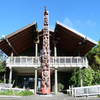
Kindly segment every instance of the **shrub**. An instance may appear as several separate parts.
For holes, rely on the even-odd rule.
[[[81,73],[83,82],[83,86],[87,86],[92,85],[93,80],[94,72],[91,68],[86,68],[82,70]]]
[[[58,86],[59,91],[62,91],[64,89],[64,85],[61,83],[59,83]]]
[[[93,82],[94,85],[99,85],[100,83],[100,70],[96,72],[95,71]]]
[[[0,83],[4,83],[4,81],[2,80],[0,80]]]
[[[6,71],[5,62],[0,60],[0,73],[2,73]]]
[[[24,91],[19,92],[15,95],[23,96],[26,96],[33,95],[33,92],[31,91],[26,90]]]
[[[11,90],[7,90],[3,91],[0,91],[0,95],[13,95],[13,91]]]
[[[87,86],[92,85],[93,80],[94,72],[91,68],[87,68],[79,70],[75,72],[74,72],[70,80],[72,85],[75,86],[81,86],[81,78],[83,80],[82,83],[83,81],[83,86]]]
[[[97,96],[100,97],[100,95]]]

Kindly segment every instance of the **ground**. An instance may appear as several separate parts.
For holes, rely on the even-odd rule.
[[[78,98],[71,97],[65,94],[58,94],[57,96],[55,95],[43,95],[31,96],[17,97],[0,97],[0,100],[100,100],[100,98],[94,97],[76,97]]]

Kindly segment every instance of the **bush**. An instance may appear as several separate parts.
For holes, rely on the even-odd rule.
[[[4,83],[4,81],[2,80],[0,80],[0,83]]]
[[[3,91],[0,91],[0,95],[13,95],[13,91],[11,90],[7,90]]]
[[[6,66],[4,61],[0,61],[0,73],[4,73],[6,70]]]
[[[91,68],[86,68],[82,70],[81,73],[83,82],[83,86],[87,86],[92,85],[93,80],[94,72]]]
[[[99,85],[100,83],[100,70],[96,72],[95,71],[93,82],[94,85]]]
[[[100,97],[100,95],[97,96]]]
[[[71,85],[76,86],[81,86],[81,80],[82,78],[83,86],[87,86],[92,85],[93,80],[94,72],[91,68],[86,68],[84,69],[79,70],[75,72],[74,72],[70,80],[71,81]]]
[[[64,85],[62,83],[58,83],[58,90],[61,91],[64,89]]]

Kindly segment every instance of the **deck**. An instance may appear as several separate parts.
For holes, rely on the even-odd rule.
[[[79,68],[86,67],[87,69],[88,65],[88,62],[86,57],[67,57],[61,56],[59,57],[50,57],[50,67],[58,68],[61,67],[61,68],[64,67],[81,67]],[[18,57],[20,56],[16,57],[18,56],[14,57],[8,57],[7,61],[6,62],[7,67],[32,67],[37,68],[41,67],[41,58],[39,57],[34,57],[22,56]]]

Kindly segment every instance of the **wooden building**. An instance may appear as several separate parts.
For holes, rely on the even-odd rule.
[[[20,29],[15,32],[8,35],[4,38],[0,40],[0,48],[4,53],[8,55],[8,57],[6,61],[6,66],[9,70],[9,82],[10,84],[14,82],[14,86],[16,87],[17,86],[21,88],[34,88],[36,94],[41,88],[41,57],[42,53],[43,35],[43,30],[38,31],[37,27],[37,23],[32,23]],[[88,61],[85,55],[86,55],[86,53],[94,47],[97,43],[89,38],[80,33],[75,30],[68,27],[64,25],[59,22],[57,22],[54,30],[49,29],[50,37],[50,63],[51,83],[51,91],[53,91],[57,94],[59,82],[65,85],[65,88],[67,88],[69,84],[68,82],[69,78],[69,73],[72,73],[74,69],[84,68],[82,67],[88,68]]]

